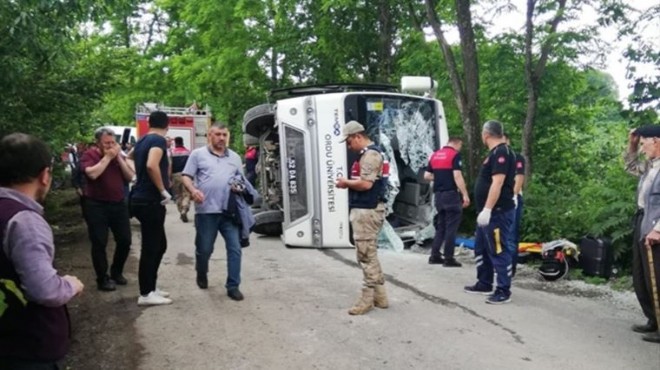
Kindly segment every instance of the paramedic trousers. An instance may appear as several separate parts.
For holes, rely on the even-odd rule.
[[[477,267],[477,278],[480,285],[486,288],[492,288],[494,280],[494,273],[497,273],[497,288],[503,291],[507,294],[510,294],[511,279],[511,254],[507,248],[507,241],[514,218],[515,214],[515,208],[507,211],[501,211],[496,209],[492,211],[490,222],[486,227],[477,226],[475,245],[475,260]]]
[[[507,248],[511,254],[512,272],[512,277],[515,276],[517,268],[518,253],[519,237],[519,232],[523,210],[524,202],[522,195],[518,194],[517,197],[517,206],[514,214],[514,218],[507,243]]]
[[[431,257],[438,257],[440,254],[440,248],[444,242],[444,258],[454,259],[455,239],[461,221],[462,211],[462,195],[456,190],[451,191],[435,192],[435,205],[437,212],[437,216],[435,228],[435,234],[432,246]]]
[[[385,211],[383,203],[379,203],[375,209],[368,209],[354,208],[350,210],[350,220],[353,232],[353,237],[356,249],[357,260],[363,271],[364,288],[374,288],[375,286],[384,284],[384,278],[380,264],[377,255],[377,236],[384,222],[384,215]]]

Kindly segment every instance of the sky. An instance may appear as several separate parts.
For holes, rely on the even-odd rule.
[[[623,52],[630,40],[617,40],[617,30],[613,27],[600,27],[599,31],[602,39],[610,45],[610,50],[606,55],[606,61],[596,63],[593,55],[586,56],[579,62],[585,65],[590,65],[597,69],[607,72],[612,76],[618,86],[619,99],[624,101],[630,93],[629,81],[625,79],[626,71],[626,62],[623,57]],[[509,0],[515,7],[514,11],[496,15],[490,14],[484,14],[483,9],[473,8],[473,14],[481,15],[492,22],[492,27],[488,28],[491,35],[506,32],[524,32],[526,0]],[[559,31],[596,24],[597,14],[592,9],[588,9],[576,20],[560,23]],[[660,19],[656,19],[653,25],[645,30],[644,36],[655,44],[660,51]],[[654,5],[660,4],[660,0],[626,0],[627,5],[642,11],[647,9]],[[649,76],[660,75],[660,66],[644,65],[637,67],[639,73]],[[447,38],[450,43],[457,43],[459,39],[457,30],[447,30]]]

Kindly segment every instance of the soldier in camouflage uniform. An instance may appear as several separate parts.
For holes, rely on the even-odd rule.
[[[338,188],[349,189],[350,222],[352,227],[354,243],[356,247],[358,264],[363,268],[364,284],[361,297],[349,311],[350,315],[360,315],[369,311],[375,306],[381,308],[388,308],[388,302],[384,284],[384,278],[377,255],[377,236],[383,224],[385,215],[384,199],[387,182],[388,166],[379,147],[374,144],[366,134],[364,127],[356,121],[351,121],[343,127],[343,136],[341,142],[346,142],[349,149],[359,154],[351,169],[351,178],[347,179],[342,177],[338,178],[336,184]]]

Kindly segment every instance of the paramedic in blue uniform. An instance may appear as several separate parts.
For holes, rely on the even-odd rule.
[[[517,269],[518,247],[520,238],[519,234],[524,204],[522,190],[525,179],[525,160],[523,155],[517,152],[516,153],[515,170],[514,193],[515,215],[512,227],[511,226],[509,241],[509,251],[511,252],[512,260],[512,277],[515,277]],[[506,145],[510,146],[510,138],[505,134]]]
[[[647,248],[651,248],[656,281],[655,294],[659,294],[657,289],[660,284],[660,223],[653,222],[660,217],[660,198],[660,135],[660,125],[645,125],[629,133],[629,141],[628,150],[624,154],[625,168],[628,173],[640,177],[636,197],[637,209],[633,234],[633,264],[632,268],[633,286],[644,315],[647,319],[646,323],[631,326],[633,331],[645,334],[642,338],[646,341],[660,343],[660,334],[658,326],[657,307],[654,308],[654,294]],[[640,158],[640,143],[642,152],[646,158]]]
[[[511,301],[511,255],[507,249],[507,240],[514,217],[515,209],[513,194],[515,171],[515,153],[506,144],[503,134],[503,125],[497,121],[489,120],[482,127],[482,142],[488,147],[489,152],[481,167],[475,186],[475,203],[478,214],[475,247],[475,259],[477,267],[477,283],[464,288],[465,292],[478,294],[489,295],[485,303],[496,304],[503,304]],[[495,291],[493,292],[494,271],[497,273],[497,282]]]
[[[437,211],[435,236],[433,242],[429,264],[442,264],[446,267],[461,267],[460,263],[454,259],[455,239],[462,217],[462,209],[470,205],[470,201],[461,170],[462,166],[460,152],[462,145],[462,139],[455,137],[450,137],[446,146],[438,150],[431,155],[424,176],[425,180],[433,182],[435,205]],[[440,248],[444,242],[444,259],[440,252]]]

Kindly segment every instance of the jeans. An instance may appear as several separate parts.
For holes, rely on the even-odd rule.
[[[227,269],[228,275],[225,287],[228,289],[238,288],[240,284],[241,262],[242,253],[240,244],[239,227],[232,218],[222,213],[214,213],[212,214],[195,214],[195,220],[196,236],[195,240],[196,270],[198,275],[206,275],[208,271],[209,260],[213,252],[218,232],[220,232],[224,239],[227,255]]]
[[[497,288],[501,290],[506,294],[510,294],[511,278],[511,255],[507,247],[507,240],[514,217],[515,209],[505,211],[493,210],[489,224],[483,227],[477,226],[475,245],[475,259],[477,267],[477,278],[481,287],[488,288],[492,288],[494,277],[494,272],[497,272]]]
[[[107,202],[97,201],[86,197],[84,202],[85,214],[85,218],[87,225],[89,238],[91,243],[92,262],[97,276],[97,282],[101,282],[107,278],[108,272],[108,265],[106,253],[106,248],[108,240],[108,229],[112,231],[116,244],[113,262],[110,269],[111,276],[121,275],[130,251],[131,239],[131,232],[130,228],[128,210],[125,202]]]
[[[438,257],[440,253],[440,248],[444,242],[444,257],[450,259],[454,259],[455,240],[457,231],[461,221],[462,211],[462,197],[460,193],[456,191],[435,192],[435,206],[438,213],[437,218],[435,235],[432,246],[431,257]]]
[[[514,218],[510,231],[507,243],[507,248],[511,255],[512,272],[512,276],[515,276],[517,268],[518,252],[519,236],[519,232],[523,210],[524,203],[522,195],[518,194],[517,197],[517,208],[515,209]]]
[[[157,280],[158,270],[164,254],[167,248],[167,240],[164,227],[166,208],[158,202],[148,202],[142,203],[137,200],[133,200],[131,204],[132,214],[139,220],[142,235],[141,239],[141,254],[139,264],[139,280],[140,294],[144,296],[155,290],[157,285]]]

